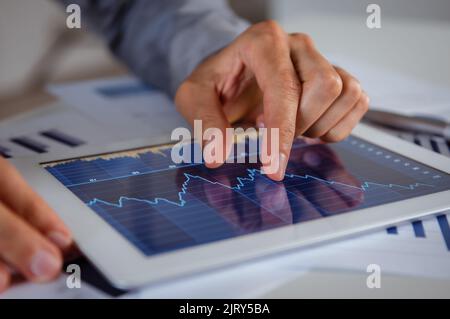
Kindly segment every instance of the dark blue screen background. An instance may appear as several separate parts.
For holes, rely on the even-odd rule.
[[[200,164],[172,164],[169,148],[151,149],[46,164],[46,169],[94,211],[138,248],[144,255],[151,255],[287,225],[344,213],[353,210],[450,189],[450,177],[446,174],[351,136],[343,142],[331,145],[309,144],[299,139],[294,144],[285,180],[281,182],[273,182],[260,173],[259,164],[226,164],[219,169],[211,170]]]

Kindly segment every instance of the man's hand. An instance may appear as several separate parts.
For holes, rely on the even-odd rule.
[[[0,155],[0,292],[7,288],[13,274],[18,272],[31,281],[40,282],[50,280],[57,276],[61,270],[62,260],[62,254],[72,243],[71,235],[66,227],[53,211],[25,182],[15,169],[5,160]]]
[[[218,128],[224,131],[231,123],[243,120],[251,120],[258,126],[264,126],[268,128],[278,128],[280,133],[280,167],[277,173],[268,176],[276,181],[283,179],[293,140],[297,135],[319,138],[327,142],[337,142],[347,137],[368,109],[369,100],[357,80],[341,68],[332,66],[316,49],[310,37],[304,34],[286,34],[273,20],[253,25],[231,44],[207,59],[180,85],[176,95],[176,105],[182,115],[192,124],[195,119],[203,120],[203,130],[210,128]]]

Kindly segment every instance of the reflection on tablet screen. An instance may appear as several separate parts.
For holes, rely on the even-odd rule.
[[[275,182],[260,174],[260,164],[227,164],[215,170],[206,169],[202,164],[173,164],[170,157],[171,146],[154,147],[42,164],[48,171],[94,211],[138,248],[145,255],[156,254],[292,224],[344,213],[357,209],[374,206],[450,189],[450,175],[354,137],[350,137],[344,141],[332,145],[310,144],[298,139],[294,144],[285,179],[281,182]]]

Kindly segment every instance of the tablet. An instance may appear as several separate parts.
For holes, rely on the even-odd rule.
[[[350,137],[339,143],[325,145],[297,139],[294,143],[285,178],[282,182],[275,182],[262,175],[258,163],[246,163],[226,164],[217,169],[207,169],[202,163],[188,163],[174,164],[170,158],[172,144],[161,144],[162,140],[139,141],[102,149],[87,149],[69,153],[18,159],[12,161],[33,187],[56,210],[71,229],[80,248],[114,285],[123,288],[130,288],[200,272],[279,252],[308,246],[396,224],[406,220],[418,218],[450,208],[450,160],[444,157],[361,124],[354,131]]]

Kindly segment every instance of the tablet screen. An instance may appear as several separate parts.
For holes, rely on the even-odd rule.
[[[284,181],[274,182],[261,174],[259,164],[226,164],[216,170],[207,169],[201,164],[172,164],[170,145],[145,148],[42,164],[48,171],[96,213],[144,254],[148,256],[293,224],[302,223],[359,209],[383,204],[450,189],[450,179],[449,175],[352,136],[342,142],[328,145],[310,143],[300,139],[295,141]]]

